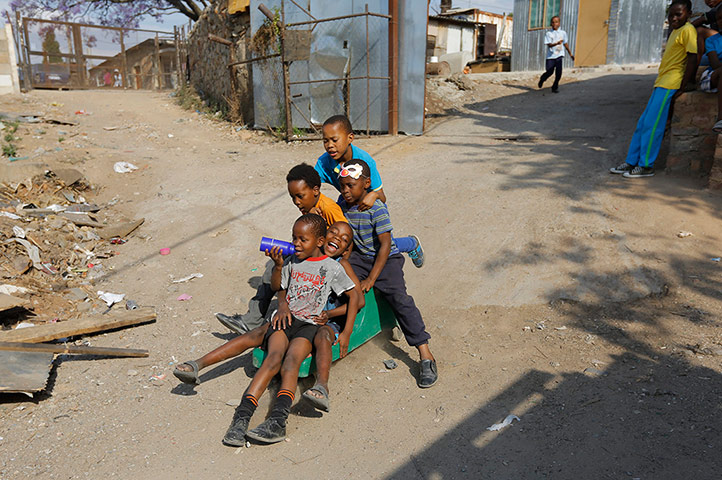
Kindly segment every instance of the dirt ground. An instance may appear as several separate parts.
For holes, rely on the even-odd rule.
[[[78,168],[96,188],[96,204],[116,201],[113,212],[125,218],[145,218],[145,223],[104,264],[110,272],[90,289],[121,293],[157,311],[158,322],[85,338],[91,345],[150,349],[150,358],[127,359],[57,356],[47,391],[33,399],[20,395],[0,394],[0,478],[296,478],[475,479],[482,478],[717,479],[722,467],[722,368],[720,318],[722,311],[722,264],[711,259],[722,256],[721,194],[704,189],[704,179],[659,174],[648,180],[626,180],[607,171],[623,160],[631,133],[652,88],[654,70],[642,70],[579,74],[564,81],[559,95],[537,90],[532,76],[507,76],[491,82],[480,76],[470,92],[434,80],[426,135],[356,139],[379,162],[395,230],[420,236],[428,259],[422,270],[406,264],[406,282],[425,318],[441,375],[437,387],[423,391],[416,386],[417,360],[414,349],[381,335],[333,366],[331,373],[331,412],[323,415],[297,402],[289,419],[288,440],[277,445],[230,448],[220,444],[237,402],[254,371],[248,354],[207,370],[196,388],[180,384],[171,373],[173,364],[198,357],[233,336],[214,319],[213,312],[244,312],[266,258],[257,250],[260,236],[288,237],[297,211],[287,196],[284,177],[290,167],[302,161],[312,163],[323,151],[320,143],[284,144],[178,108],[167,93],[35,91],[22,97],[0,97],[1,112],[51,111],[80,122],[78,126],[44,125],[45,135],[33,135],[34,126],[20,126],[20,155],[46,150],[36,161]],[[133,173],[116,174],[112,166],[126,160],[141,168]],[[498,432],[486,428],[516,414],[521,420]],[[171,280],[197,272],[205,276],[177,285]],[[393,357],[400,367],[387,371],[381,362]],[[55,151],[60,130],[67,131],[62,151]],[[260,408],[251,425],[260,422],[266,409]],[[168,257],[157,254],[164,246],[172,249]],[[183,292],[193,299],[175,300]]]

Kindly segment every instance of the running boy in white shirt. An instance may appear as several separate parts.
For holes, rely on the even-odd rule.
[[[545,81],[555,72],[555,80],[552,89],[552,93],[558,93],[559,82],[562,76],[562,66],[565,55],[564,48],[568,52],[571,59],[574,60],[574,56],[569,48],[567,33],[560,29],[560,16],[554,16],[551,20],[551,25],[552,29],[547,31],[545,35],[545,45],[547,46],[546,63],[546,71],[541,77],[537,85],[541,89]]]

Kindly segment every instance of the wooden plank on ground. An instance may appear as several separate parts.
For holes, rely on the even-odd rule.
[[[155,311],[149,307],[135,310],[124,310],[114,314],[98,315],[89,317],[7,331],[0,331],[0,342],[16,342],[39,343],[66,337],[98,332],[155,321],[156,317]]]
[[[52,353],[38,352],[26,352],[0,351],[0,392],[12,393],[15,392],[32,393],[42,391],[46,385],[52,365],[54,356]]]
[[[147,350],[139,349],[117,348],[88,346],[81,346],[57,344],[33,343],[5,342],[0,342],[0,351],[20,351],[39,352],[63,354],[75,354],[96,355],[120,357],[148,357],[149,354]]]
[[[30,305],[29,301],[24,299],[18,298],[11,295],[0,293],[0,311],[11,310],[9,309],[20,307],[26,307]]]

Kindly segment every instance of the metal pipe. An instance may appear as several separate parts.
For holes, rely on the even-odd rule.
[[[367,88],[366,97],[367,100],[366,105],[366,132],[367,136],[370,136],[370,67],[370,58],[369,35],[369,25],[368,4],[365,4],[365,9],[366,17],[365,15],[366,43],[366,84]]]
[[[26,19],[23,20],[31,20],[35,23],[50,23],[60,25],[65,25],[70,26],[77,25],[81,27],[96,28],[100,29],[121,30],[128,30],[142,32],[155,33],[159,33],[171,36],[173,32],[151,30],[134,28],[118,27],[96,25],[84,23],[67,22],[63,21],[55,20],[49,20],[34,18],[30,19]]]
[[[232,42],[228,40],[213,34],[208,33],[208,39],[215,42],[222,44],[226,46],[232,46]]]
[[[275,16],[273,12],[266,7],[262,2],[261,4],[259,4],[258,8],[269,20],[273,22],[275,20]]]
[[[375,80],[389,80],[390,77],[364,76],[359,76],[355,77],[344,77],[328,79],[311,80],[305,81],[301,81],[289,82],[289,85],[297,85],[317,83],[330,82],[352,80],[364,80],[368,79]]]
[[[303,12],[313,19],[316,20],[316,17],[315,17],[308,11],[301,6],[294,0],[290,0],[291,2]]]
[[[388,108],[388,134],[393,135],[398,135],[398,0],[389,0],[389,12],[391,18],[389,24],[389,75],[390,79],[389,83]]]
[[[256,61],[264,60],[281,56],[280,54],[271,54],[273,55],[268,55],[254,58],[235,62],[228,64],[227,67],[231,67],[233,66],[240,65],[253,62]]]
[[[310,21],[291,23],[286,25],[286,27],[293,27],[320,23],[339,20],[359,17],[364,16],[370,16],[383,18],[390,19],[391,16],[372,12],[364,13],[346,15],[344,16],[333,17]]]

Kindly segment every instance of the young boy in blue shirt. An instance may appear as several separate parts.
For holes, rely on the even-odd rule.
[[[654,163],[661,147],[671,103],[682,94],[687,83],[693,80],[697,64],[697,31],[688,21],[692,9],[690,0],[673,0],[669,8],[668,21],[672,31],[667,42],[652,95],[636,126],[625,162],[609,170],[614,174],[622,174],[627,178],[650,177],[654,175]]]
[[[341,165],[345,162],[355,159],[363,160],[370,168],[370,183],[367,197],[359,207],[361,211],[371,208],[377,199],[386,204],[386,199],[382,181],[375,162],[370,154],[352,144],[354,137],[353,129],[349,120],[345,115],[335,115],[326,120],[323,125],[323,141],[326,152],[318,158],[315,168],[319,174],[322,182],[332,185],[340,192],[340,183],[338,177]],[[418,238],[414,236],[394,238],[400,252],[408,253],[414,265],[418,268],[422,267],[424,262],[424,253]]]
[[[371,184],[371,172],[368,164],[362,159],[353,159],[343,164],[338,174],[343,200],[340,204],[353,231],[354,249],[350,255],[349,262],[360,281],[361,290],[365,293],[375,287],[389,303],[409,344],[418,349],[420,356],[420,374],[417,383],[420,388],[427,388],[433,386],[438,378],[436,363],[427,343],[430,338],[421,315],[412,298],[407,292],[403,274],[404,258],[400,253],[391,234],[393,229],[386,206],[377,197],[371,206],[365,201],[370,194],[368,190]]]
[[[718,33],[707,38],[705,42],[705,55],[709,60],[709,68],[702,73],[699,87],[701,91],[709,93],[717,93],[718,99],[718,111],[717,120],[712,129],[718,133],[722,133],[722,90],[719,89],[719,80],[722,73],[722,34]],[[722,8],[716,11],[716,22],[722,24]]]

